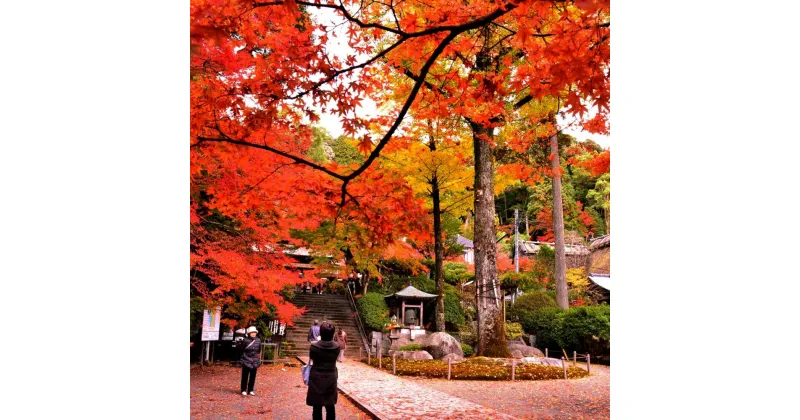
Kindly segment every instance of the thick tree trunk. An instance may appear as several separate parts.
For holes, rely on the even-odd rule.
[[[470,121],[473,134],[475,169],[475,188],[474,211],[475,215],[474,232],[477,319],[478,323],[478,337],[477,354],[481,356],[496,357],[508,357],[501,303],[502,299],[498,289],[496,258],[496,238],[494,220],[495,215],[493,154],[490,145],[486,140],[493,138],[493,129]]]
[[[550,139],[550,144],[552,159],[553,183],[553,217],[555,240],[555,266],[556,288],[556,299],[558,306],[565,309],[568,308],[568,291],[566,281],[566,268],[564,238],[564,228],[562,196],[559,151],[556,133]]]
[[[443,257],[444,250],[442,236],[441,220],[440,199],[438,178],[435,174],[431,181],[432,190],[434,226],[434,243],[435,259],[434,274],[437,296],[436,300],[435,323],[435,328],[437,332],[445,332],[444,301]]]
[[[364,272],[361,280],[362,290],[362,295],[366,294],[368,290],[369,280],[369,272]]]

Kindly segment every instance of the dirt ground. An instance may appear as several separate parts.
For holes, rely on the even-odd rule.
[[[521,381],[478,381],[431,379],[403,377],[419,384],[522,419],[610,419],[610,370],[608,366],[592,365],[592,377],[571,380]],[[301,383],[300,367],[266,366],[259,368],[255,388],[256,396],[241,396],[239,388],[241,370],[237,367],[222,365],[204,368],[193,365],[190,372],[191,394],[191,419],[307,419],[311,417],[311,408],[305,404],[306,386]],[[366,419],[371,418],[356,406],[345,395],[340,394],[336,409],[337,419]]]
[[[299,367],[263,366],[258,369],[255,390],[256,396],[242,396],[240,390],[241,368],[224,365],[201,368],[194,364],[190,369],[191,419],[311,419],[312,408],[305,404],[307,387],[303,384]],[[336,419],[369,419],[370,417],[357,407],[346,397],[340,394],[336,408]]]
[[[582,379],[531,381],[494,381],[490,382],[478,381],[434,379],[424,379],[413,377],[405,377],[420,384],[495,410],[523,419],[610,419],[610,370],[609,366],[591,365],[592,376]]]

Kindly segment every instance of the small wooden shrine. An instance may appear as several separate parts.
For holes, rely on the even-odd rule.
[[[409,286],[391,295],[385,296],[386,303],[390,308],[390,313],[394,314],[400,321],[400,325],[404,327],[414,327],[423,328],[423,305],[425,301],[435,299],[437,295],[427,293],[419,290],[409,285]]]

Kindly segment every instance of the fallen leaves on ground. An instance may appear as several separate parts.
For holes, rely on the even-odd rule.
[[[312,408],[305,403],[307,387],[301,384],[300,367],[263,366],[258,369],[255,387],[255,396],[242,396],[240,390],[241,368],[227,365],[216,365],[209,367],[192,366],[190,373],[190,402],[192,419],[307,419],[311,417]],[[369,417],[344,396],[340,394],[336,408],[337,419],[368,419]]]

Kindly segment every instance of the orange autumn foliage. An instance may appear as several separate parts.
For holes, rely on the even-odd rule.
[[[377,256],[401,236],[423,241],[430,238],[424,205],[404,178],[373,164],[384,150],[401,150],[411,143],[402,139],[401,125],[453,115],[490,127],[514,118],[519,104],[548,97],[564,97],[567,111],[589,126],[600,124],[598,119],[584,120],[588,105],[596,107],[601,118],[608,112],[609,0],[585,0],[578,2],[520,0],[408,1],[396,3],[322,0],[318,2],[295,0],[261,2],[246,1],[191,0],[190,121],[192,288],[210,303],[219,303],[245,324],[263,310],[288,321],[299,312],[280,292],[300,280],[278,250],[282,241],[294,242],[291,232],[317,229],[324,224],[361,226],[364,232],[351,245],[370,250],[365,255]],[[347,168],[308,159],[312,138],[311,125],[319,121],[321,111],[337,116],[346,136],[359,139],[358,150],[366,157],[362,165]],[[349,52],[337,55],[330,50],[331,25],[316,17],[320,11],[332,12],[343,29]],[[358,112],[369,100],[386,112],[370,117]],[[498,64],[475,72],[481,57],[488,57]],[[521,150],[537,136],[520,135],[516,147]],[[400,75],[407,83],[391,84]]]

